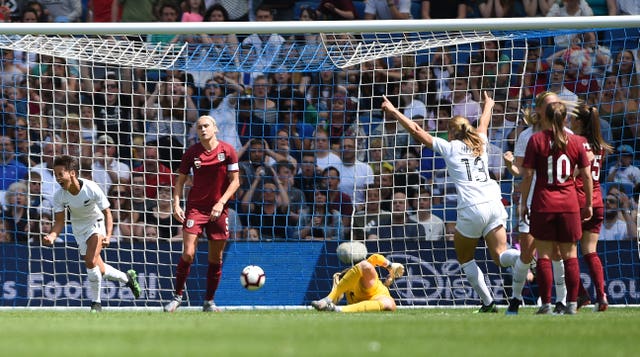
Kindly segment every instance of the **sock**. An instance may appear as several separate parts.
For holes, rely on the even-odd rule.
[[[390,261],[386,259],[383,255],[376,253],[368,257],[367,260],[370,263],[375,266],[379,266],[386,267],[390,265],[391,263]]]
[[[512,248],[510,248],[501,253],[499,257],[500,265],[503,267],[510,267],[515,265],[520,255],[520,251]]]
[[[474,290],[480,297],[484,305],[489,305],[493,300],[491,293],[488,288],[485,281],[483,272],[477,265],[476,260],[471,260],[461,266],[466,275],[467,279],[472,286]]]
[[[186,262],[181,256],[176,269],[176,284],[175,291],[176,295],[182,295],[187,278],[190,272],[191,263]]]
[[[522,295],[522,291],[526,282],[526,278],[529,271],[529,265],[524,263],[519,257],[515,263],[513,267],[512,290],[512,296],[522,301],[523,300]]]
[[[91,292],[91,301],[94,302],[100,303],[101,301],[100,293],[101,289],[102,275],[98,266],[93,267],[95,268],[90,268],[92,269],[87,268],[88,279],[89,283],[89,289]]]
[[[341,306],[340,309],[343,312],[366,312],[379,311],[383,311],[383,306],[382,302],[375,300],[367,300],[352,304],[350,304],[345,306]]]
[[[553,278],[552,265],[550,259],[546,258],[540,258],[537,260],[536,273],[536,280],[538,284],[539,288],[539,294],[543,305],[551,303],[551,286],[553,282]]]
[[[602,264],[600,259],[597,253],[593,252],[583,256],[586,262],[595,287],[597,300],[600,300],[604,298],[604,276]]]
[[[566,300],[569,302],[576,302],[578,294],[578,285],[581,285],[580,274],[579,266],[577,258],[564,259],[565,270],[566,278],[565,276],[567,293]]]
[[[103,275],[103,278],[109,280],[115,281],[119,281],[126,284],[128,281],[128,275],[123,272],[114,268],[108,264],[104,262],[105,272]]]
[[[566,305],[567,289],[565,283],[565,266],[562,260],[554,261],[556,260],[552,261],[553,267],[553,277],[555,285],[556,302],[561,302]]]
[[[352,289],[355,285],[359,283],[362,273],[361,269],[359,265],[355,265],[347,271],[337,285],[330,292],[327,297],[331,299],[332,301],[337,302],[338,298],[347,291]]]
[[[214,296],[219,284],[221,275],[222,263],[209,263],[208,265],[206,286],[205,301],[213,300]]]

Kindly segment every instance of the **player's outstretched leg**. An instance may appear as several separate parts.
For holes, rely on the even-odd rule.
[[[335,304],[329,297],[325,297],[325,298],[318,300],[312,301],[311,304],[317,311],[327,311],[336,312],[340,311],[340,308],[335,305]]]
[[[135,298],[139,298],[141,293],[141,288],[137,279],[137,274],[135,270],[131,269],[127,271],[128,282],[127,280],[126,286],[130,288]]]

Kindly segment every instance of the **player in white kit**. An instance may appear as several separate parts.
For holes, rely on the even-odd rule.
[[[123,283],[130,288],[136,298],[139,297],[141,291],[135,270],[131,269],[125,273],[114,268],[103,261],[100,255],[101,249],[108,245],[113,228],[113,220],[107,197],[95,182],[79,178],[79,165],[76,159],[67,155],[63,155],[54,160],[53,170],[56,180],[61,187],[54,195],[54,207],[55,221],[50,233],[44,237],[44,242],[51,245],[64,228],[68,210],[74,236],[78,244],[80,253],[84,258],[88,276],[90,290],[92,294],[91,312],[101,312],[101,304],[100,291],[103,278]]]
[[[457,193],[457,218],[454,242],[457,258],[468,280],[483,302],[479,312],[497,312],[496,304],[485,282],[484,274],[473,258],[479,237],[484,237],[493,261],[498,265],[504,267],[513,266],[519,257],[519,250],[507,248],[506,221],[508,215],[501,201],[501,193],[499,185],[489,176],[487,147],[488,143],[487,133],[494,101],[484,92],[485,101],[483,113],[479,120],[477,129],[472,126],[466,118],[456,116],[451,119],[448,126],[449,141],[431,135],[421,127],[398,111],[385,97],[381,108],[385,113],[398,121],[415,138],[442,156],[447,164],[448,178],[454,182]]]

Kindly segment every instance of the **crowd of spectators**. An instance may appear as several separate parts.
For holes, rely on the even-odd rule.
[[[612,48],[599,31],[530,40],[525,58],[515,60],[508,44],[492,40],[471,46],[467,57],[456,55],[453,48],[436,48],[424,56],[395,56],[342,70],[268,73],[267,68],[280,48],[293,41],[312,45],[320,42],[318,35],[248,35],[148,36],[150,42],[187,42],[208,45],[220,59],[237,64],[242,59],[258,57],[252,73],[129,69],[7,50],[1,50],[2,122],[0,178],[3,212],[0,241],[40,242],[39,236],[51,218],[52,196],[58,186],[52,174],[53,157],[66,153],[80,157],[81,176],[95,180],[110,198],[115,226],[113,240],[146,242],[180,240],[181,228],[171,213],[170,190],[183,150],[198,138],[191,124],[202,114],[216,118],[220,139],[234,146],[240,159],[241,187],[230,204],[230,229],[233,240],[391,239],[450,240],[452,229],[448,211],[455,210],[455,189],[447,180],[443,159],[414,141],[395,121],[386,120],[379,110],[379,99],[384,94],[407,115],[435,134],[446,138],[448,119],[459,114],[474,122],[480,115],[480,92],[489,89],[496,101],[489,133],[490,174],[498,181],[514,181],[501,163],[502,152],[513,149],[515,139],[525,125],[519,115],[537,93],[550,89],[569,102],[584,101],[598,108],[606,140],[618,150],[608,158],[600,180],[622,187],[621,194],[606,194],[608,215],[615,239],[630,239],[632,230],[619,228],[628,212],[635,212],[640,180],[638,133],[639,65],[637,48]],[[195,1],[41,1],[11,2],[19,6],[0,12],[5,21],[25,22],[128,21],[259,21],[335,19],[390,19],[535,16],[572,16],[638,13],[637,1],[534,0],[434,1],[389,0],[349,1]],[[505,190],[505,205],[518,201]]]

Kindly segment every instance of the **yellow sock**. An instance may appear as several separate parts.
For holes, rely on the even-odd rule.
[[[328,296],[332,301],[336,302],[340,296],[346,292],[347,290],[351,290],[359,281],[362,276],[362,272],[359,266],[355,265],[347,271],[340,281],[328,295]]]
[[[370,255],[367,259],[368,262],[375,266],[379,266],[386,267],[391,263],[382,255],[377,253]]]
[[[375,300],[368,300],[340,307],[342,312],[368,312],[383,311],[383,305],[381,301]]]

